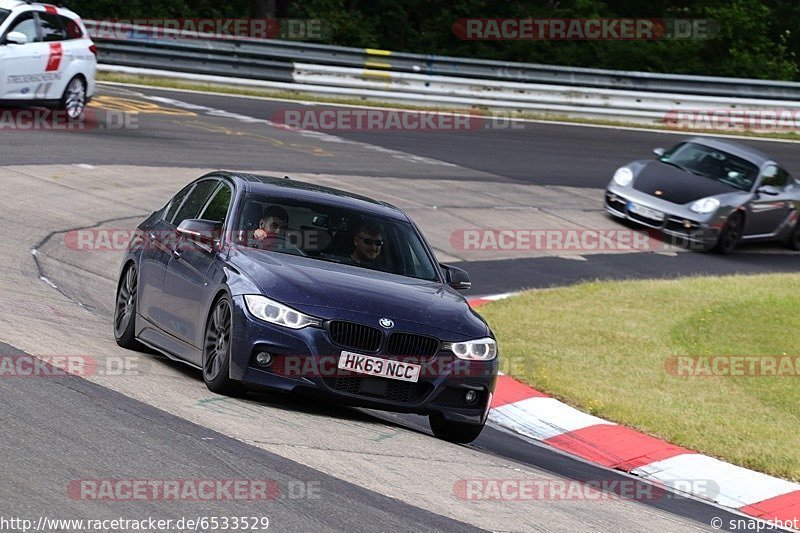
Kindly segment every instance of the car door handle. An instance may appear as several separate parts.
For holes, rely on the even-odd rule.
[[[152,232],[149,232],[148,235],[149,240],[154,241],[156,240],[156,234]]]
[[[181,253],[177,248],[173,248],[172,253],[172,254],[175,258],[179,258],[181,257]]]

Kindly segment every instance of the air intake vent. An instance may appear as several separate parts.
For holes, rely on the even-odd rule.
[[[365,325],[341,321],[332,321],[329,326],[329,333],[332,341],[336,344],[343,347],[355,350],[367,352],[376,352],[380,347],[383,336],[382,330]]]

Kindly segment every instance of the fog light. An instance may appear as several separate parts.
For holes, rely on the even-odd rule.
[[[613,202],[617,202],[618,198],[617,195],[613,194],[612,193],[609,197],[610,202],[615,203]]]
[[[472,405],[477,402],[478,396],[478,395],[475,391],[471,390],[466,392],[465,396],[465,400],[467,404]]]
[[[689,220],[684,220],[683,223],[684,228],[689,229],[692,227],[692,222]]]
[[[265,367],[271,365],[272,361],[272,355],[267,352],[259,352],[256,356],[256,361],[258,365]]]

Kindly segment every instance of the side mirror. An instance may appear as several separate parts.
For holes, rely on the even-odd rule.
[[[221,226],[218,222],[200,219],[186,219],[180,223],[176,231],[179,236],[188,240],[207,245],[214,249],[218,243]]]
[[[20,45],[28,43],[28,38],[24,33],[15,31],[13,32],[9,32],[6,36],[5,42],[8,44],[15,44]]]
[[[780,191],[775,187],[771,185],[763,185],[757,188],[757,192],[761,194],[772,196],[778,195]]]
[[[661,157],[664,155],[666,149],[659,147],[652,150],[653,154],[660,158]]]
[[[466,271],[457,267],[445,265],[441,265],[445,271],[446,277],[446,282],[453,288],[457,290],[467,290],[471,288],[471,282],[469,276]]]

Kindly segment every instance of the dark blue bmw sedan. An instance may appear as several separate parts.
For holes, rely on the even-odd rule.
[[[498,348],[490,328],[457,291],[471,287],[465,271],[438,263],[422,233],[403,211],[389,204],[344,191],[292,180],[218,171],[195,180],[139,225],[123,260],[117,292],[114,321],[115,338],[121,347],[135,349],[144,345],[201,369],[204,381],[211,391],[231,395],[249,389],[315,392],[343,404],[428,415],[433,433],[439,438],[464,444],[477,438],[486,421],[498,370]]]

